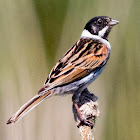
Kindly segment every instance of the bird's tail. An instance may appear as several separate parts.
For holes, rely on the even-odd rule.
[[[42,94],[44,95],[39,94],[35,96],[25,104],[22,106],[21,107],[7,122],[6,124],[9,124],[14,123],[18,120],[20,119],[35,107],[47,98],[51,96],[51,91],[46,92],[48,93]]]

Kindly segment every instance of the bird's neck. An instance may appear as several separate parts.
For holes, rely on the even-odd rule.
[[[112,49],[111,48],[110,44],[108,40],[104,39],[101,37],[100,36],[91,34],[88,30],[84,29],[82,33],[80,38],[89,38],[93,40],[96,40],[106,45],[108,49]]]

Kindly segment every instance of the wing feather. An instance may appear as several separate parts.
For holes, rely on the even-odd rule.
[[[109,51],[107,47],[103,44],[100,42],[89,39],[81,39],[61,58],[51,71],[47,79],[43,88],[45,89],[45,87],[53,88],[59,86],[65,85],[67,84],[75,81],[81,79],[86,76],[92,71],[96,70],[96,68],[102,67],[107,61],[107,60],[109,56]]]

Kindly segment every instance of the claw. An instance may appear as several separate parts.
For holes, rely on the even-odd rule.
[[[93,123],[89,122],[88,120],[85,119],[80,120],[80,123],[77,126],[79,128],[81,125],[86,125],[91,127],[91,129],[93,128]],[[81,118],[80,118],[81,119]]]
[[[87,118],[83,118],[82,114],[81,113],[77,104],[75,103],[74,105],[77,111],[80,122],[77,126],[78,128],[82,125],[86,125],[91,127],[92,129],[93,127],[93,123],[92,123],[89,121],[87,120],[92,116],[90,116]]]

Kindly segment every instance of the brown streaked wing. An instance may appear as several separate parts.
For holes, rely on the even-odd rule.
[[[106,61],[107,58],[109,54],[108,53],[108,48],[103,44],[99,42],[89,39],[82,39],[76,43],[58,62],[55,66],[51,71],[48,78],[46,85],[47,87],[49,84],[49,89],[51,85],[51,89],[52,88],[70,83],[80,79],[86,76],[92,71],[93,71],[97,68],[102,67]],[[45,85],[44,86],[45,88]]]

